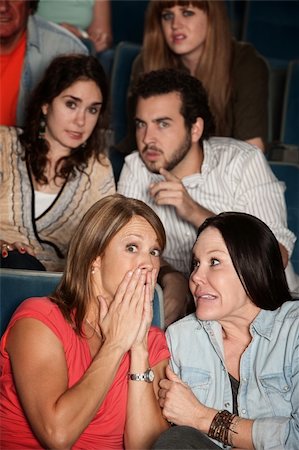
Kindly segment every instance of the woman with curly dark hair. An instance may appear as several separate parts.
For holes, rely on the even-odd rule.
[[[8,127],[0,127],[0,141],[1,203],[0,242],[2,267],[36,269],[58,271],[62,270],[69,241],[80,220],[89,207],[101,198],[116,191],[111,166],[105,153],[101,120],[107,104],[108,90],[104,72],[98,60],[92,56],[78,55],[59,56],[50,64],[43,78],[33,93],[28,108],[24,130]]]

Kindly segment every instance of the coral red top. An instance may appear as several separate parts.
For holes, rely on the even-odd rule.
[[[10,329],[18,319],[28,317],[38,319],[51,329],[61,341],[64,348],[67,363],[70,389],[83,375],[92,361],[87,340],[77,335],[63,317],[58,307],[47,298],[32,298],[25,301],[20,305],[14,314],[1,340],[0,347],[0,449],[42,449],[41,445],[35,436],[26,418],[17,396],[12,373],[9,357],[5,349],[6,340]],[[109,449],[118,450],[123,449],[123,438],[125,422],[128,384],[127,377],[129,370],[129,353],[123,357],[118,371],[104,401],[95,417],[73,446],[72,449],[104,450]],[[163,331],[155,327],[151,327],[148,338],[149,354],[149,361],[151,367],[170,356]]]

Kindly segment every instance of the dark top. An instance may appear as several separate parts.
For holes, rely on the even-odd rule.
[[[229,376],[232,390],[233,402],[233,414],[238,414],[237,403],[237,398],[239,386],[240,384],[238,380],[234,378],[230,373]]]

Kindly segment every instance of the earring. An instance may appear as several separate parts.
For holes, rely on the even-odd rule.
[[[95,268],[93,267],[92,267],[91,272],[92,276],[95,272]]]
[[[38,139],[43,140],[45,137],[46,119],[46,118],[43,114],[42,117],[40,121],[38,135]]]
[[[81,146],[83,149],[86,148],[87,144],[86,140],[85,142],[81,144]]]

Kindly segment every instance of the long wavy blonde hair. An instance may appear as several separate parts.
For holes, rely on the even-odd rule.
[[[232,85],[231,72],[232,48],[232,38],[229,21],[224,0],[209,0],[205,1],[197,0],[150,0],[146,14],[145,27],[143,45],[143,63],[145,72],[165,68],[177,68],[182,67],[182,62],[180,56],[171,51],[166,42],[163,32],[161,22],[161,15],[163,10],[177,5],[182,6],[186,6],[191,5],[202,10],[207,14],[208,20],[208,31],[202,54],[198,62],[195,75],[202,83],[207,92],[209,100],[209,105],[215,120],[217,134],[221,135],[226,123],[226,114],[227,106],[231,96]]]

